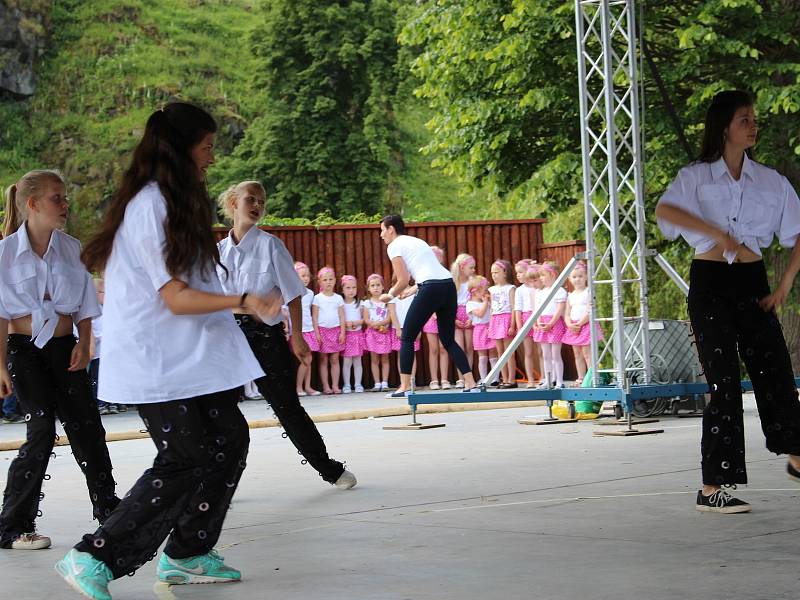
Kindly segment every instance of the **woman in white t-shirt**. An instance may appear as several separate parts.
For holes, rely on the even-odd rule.
[[[153,557],[166,537],[170,536],[157,567],[157,579],[173,584],[240,580],[241,573],[225,564],[213,548],[220,535],[226,512],[244,469],[249,443],[249,427],[238,407],[240,386],[264,375],[230,310],[242,306],[268,319],[280,312],[280,297],[265,299],[252,294],[224,295],[215,269],[220,260],[212,229],[212,211],[205,184],[205,171],[212,163],[216,123],[206,111],[185,103],[172,103],[152,114],[96,237],[87,245],[82,257],[88,269],[105,273],[106,288],[98,397],[105,401],[137,405],[145,426],[157,449],[157,458],[132,487],[101,528],[86,536],[55,567],[72,587],[93,598],[109,598],[108,582],[132,573]]]
[[[478,391],[466,355],[456,342],[454,335],[457,306],[457,291],[451,274],[437,259],[430,246],[422,240],[405,234],[405,224],[399,215],[390,215],[381,220],[381,238],[387,246],[387,252],[391,260],[397,282],[381,299],[387,303],[408,287],[409,279],[413,278],[417,285],[418,291],[406,317],[402,335],[400,355],[401,367],[401,386],[389,396],[396,398],[405,396],[410,389],[414,352],[414,342],[424,324],[434,312],[437,316],[439,337],[444,347],[453,359],[465,383],[464,391]]]

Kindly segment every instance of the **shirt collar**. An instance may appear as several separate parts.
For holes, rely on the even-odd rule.
[[[16,257],[19,257],[26,252],[30,252],[34,254],[27,231],[26,221],[23,221],[16,233],[17,245]],[[56,253],[58,249],[58,233],[57,229],[52,231],[48,247],[45,253],[45,257],[52,249]]]
[[[234,243],[233,229],[229,230],[230,247],[243,252],[247,251],[255,242],[257,235],[258,226],[255,225],[249,229],[239,242],[238,244]]]
[[[713,179],[718,179],[727,173],[733,182],[734,181],[730,174],[727,165],[722,156],[716,161],[710,164]],[[751,181],[755,181],[755,176],[753,162],[746,153],[744,155],[742,169],[742,176],[747,176]]]

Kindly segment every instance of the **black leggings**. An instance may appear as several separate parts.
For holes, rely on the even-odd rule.
[[[707,485],[730,485],[747,483],[739,359],[743,361],[752,382],[767,448],[774,453],[800,454],[800,408],[790,358],[779,321],[773,311],[765,312],[758,305],[758,301],[770,293],[764,262],[730,264],[712,261],[694,260],[691,265],[688,308],[699,356],[710,390],[711,400],[704,412],[701,448],[703,483]]]
[[[457,308],[457,293],[455,285],[452,279],[429,281],[418,284],[418,291],[408,311],[402,330],[400,357],[400,374],[411,375],[414,358],[414,342],[424,325],[433,314],[437,315],[438,334],[442,345],[454,361],[459,372],[463,375],[472,372],[464,352],[456,342],[454,337]]]
[[[90,553],[109,567],[116,578],[132,573],[153,557],[161,543],[170,535],[164,551],[170,557],[178,559],[206,554],[213,548],[220,535],[225,516],[245,466],[249,443],[249,427],[238,407],[239,388],[188,399],[138,405],[139,413],[157,449],[157,455],[151,468],[145,471],[102,526],[95,533],[84,535],[82,541],[75,546],[77,550]]]
[[[257,387],[272,409],[284,429],[285,434],[305,459],[320,475],[327,483],[335,483],[344,471],[344,464],[329,458],[324,442],[315,425],[302,406],[297,395],[296,384],[296,367],[282,324],[270,326],[246,315],[235,315],[236,320],[266,375],[255,381]]]
[[[70,442],[72,452],[86,479],[95,519],[104,520],[118,504],[110,459],[97,406],[92,396],[87,372],[83,370],[73,372],[67,371],[76,339],[71,335],[51,339],[42,349],[37,348],[26,335],[12,334],[8,336],[8,362],[19,405],[19,412],[25,416],[27,429],[26,441],[21,447],[17,456],[10,464],[0,517],[0,547],[8,548],[13,540],[21,534],[34,531],[36,518],[41,515],[39,504],[44,495],[41,491],[43,480],[50,479],[46,472],[56,436],[54,419],[59,418]]]

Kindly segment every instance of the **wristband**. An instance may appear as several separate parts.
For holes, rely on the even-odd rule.
[[[248,292],[246,292],[241,295],[239,305],[240,308],[244,308],[245,301],[248,295]]]

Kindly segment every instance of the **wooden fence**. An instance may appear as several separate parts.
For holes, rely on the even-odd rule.
[[[491,263],[500,257],[515,263],[522,258],[531,258],[538,261],[553,260],[564,266],[575,254],[585,250],[585,243],[580,240],[543,244],[543,229],[546,219],[407,223],[407,233],[443,249],[448,266],[459,253],[467,253],[475,257],[477,271],[491,281],[489,274]],[[383,243],[379,236],[380,226],[376,225],[339,225],[315,227],[309,226],[261,227],[283,240],[292,257],[308,264],[313,274],[324,266],[332,266],[339,277],[344,274],[354,275],[359,283],[359,294],[364,295],[366,276],[376,272],[383,275],[388,285],[391,275],[391,266]],[[419,386],[429,382],[428,355],[428,344],[423,335],[423,350],[419,353],[416,380]],[[572,378],[575,372],[571,350],[565,346],[562,353],[565,361],[565,377]],[[364,360],[364,386],[372,386],[368,360]],[[215,234],[219,240],[226,237],[229,230],[216,227]],[[393,353],[392,380],[397,382],[396,367]],[[521,349],[518,353],[518,367],[523,366]],[[450,382],[454,381],[455,373],[451,364]]]

